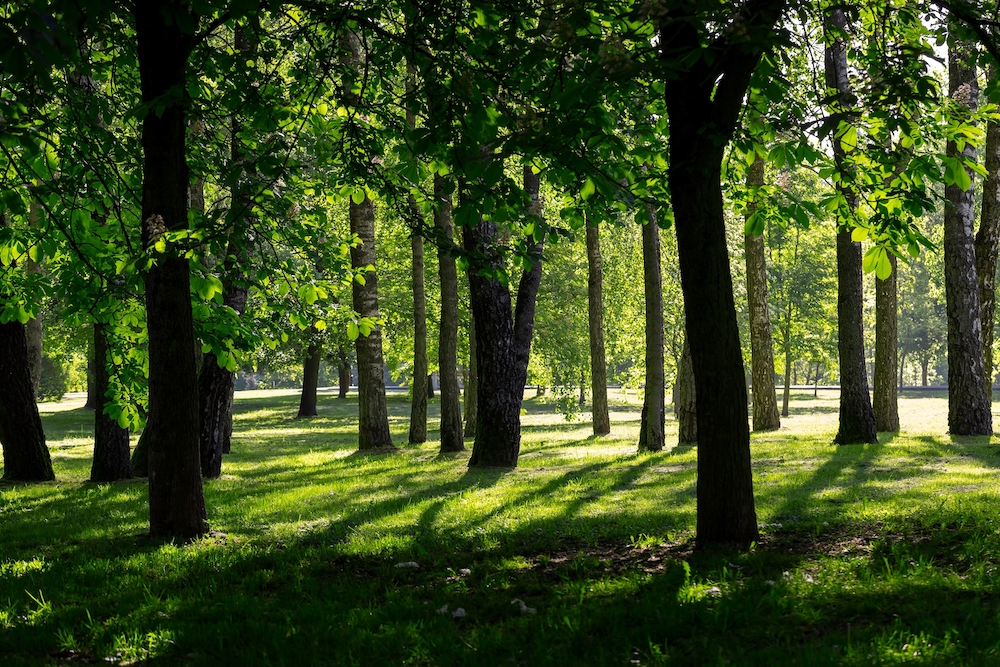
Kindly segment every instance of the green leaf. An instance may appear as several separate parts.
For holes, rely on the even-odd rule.
[[[352,341],[358,340],[359,335],[359,329],[358,325],[353,321],[347,322],[347,332],[348,338]]]
[[[581,198],[585,201],[589,200],[593,196],[596,191],[596,186],[593,180],[588,177],[586,181],[581,190]]]
[[[892,265],[887,253],[886,253],[884,248],[880,248],[879,258],[877,264],[875,272],[877,277],[881,280],[887,279],[892,273]]]
[[[351,195],[352,202],[356,205],[360,205],[365,201],[366,195],[364,188],[355,188]]]
[[[861,242],[865,241],[868,237],[869,233],[869,229],[865,227],[855,227],[851,233],[851,237],[853,242]]]

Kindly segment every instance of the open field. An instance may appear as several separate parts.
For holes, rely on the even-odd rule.
[[[32,485],[0,485],[0,665],[103,663],[169,665],[420,665],[1000,664],[1000,488],[997,483],[1000,443],[986,438],[951,438],[946,431],[946,396],[941,392],[907,392],[900,403],[902,434],[882,434],[878,445],[834,447],[838,402],[834,392],[796,394],[781,431],[753,436],[754,479],[762,541],[749,553],[692,551],[695,510],[696,450],[688,447],[642,457],[635,453],[640,407],[636,396],[613,393],[612,436],[590,437],[588,419],[568,423],[540,399],[527,399],[520,467],[512,472],[466,470],[467,454],[438,456],[436,441],[380,456],[356,455],[356,403],[321,394],[319,418],[296,421],[297,394],[280,391],[237,394],[233,454],[225,459],[222,479],[205,484],[212,535],[187,545],[156,543],[144,535],[148,517],[143,480],[100,486],[88,483],[92,415],[73,402],[41,407],[59,481]],[[408,407],[405,396],[392,396],[389,409],[397,444],[406,438]],[[431,401],[431,438],[436,437],[437,402]],[[668,442],[676,439],[676,424],[668,418]]]

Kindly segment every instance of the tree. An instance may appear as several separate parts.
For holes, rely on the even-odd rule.
[[[962,147],[953,136],[945,147],[949,159],[961,159],[960,172],[967,174],[965,183],[957,182],[945,184],[944,242],[945,280],[948,322],[949,412],[949,432],[956,435],[988,435],[992,433],[992,418],[984,362],[982,326],[974,240],[974,194],[971,170],[966,163],[974,163],[976,150],[973,143],[963,141]],[[948,50],[949,92],[953,113],[963,121],[974,112],[978,102],[979,89],[974,65],[969,65],[975,48],[970,44],[953,37]]]
[[[767,270],[763,235],[747,233],[745,239],[746,282],[750,319],[751,357],[752,373],[752,406],[753,428],[756,432],[780,429],[780,418],[777,405],[774,375],[773,345],[767,287]],[[747,174],[747,185],[751,188],[764,186],[764,159],[758,155],[754,160]],[[756,205],[748,207],[748,219],[756,210]]]
[[[458,308],[458,279],[455,259],[447,245],[443,242],[438,250],[439,270],[441,290],[441,309],[438,352],[439,356],[441,408],[440,439],[440,452],[460,452],[465,449],[462,420],[461,400],[457,371],[457,354],[459,315]],[[453,243],[453,228],[451,220],[451,195],[444,177],[434,174],[434,223],[436,231],[447,241]]]
[[[900,427],[899,423],[897,393],[897,363],[898,339],[897,316],[897,279],[898,273],[896,257],[892,254],[889,258],[892,267],[890,275],[884,279],[876,278],[876,328],[875,359],[873,376],[874,392],[873,406],[876,422],[876,430],[880,432],[898,432]]]
[[[838,222],[837,238],[838,307],[837,311],[839,332],[838,345],[840,368],[840,408],[839,429],[834,441],[838,444],[871,443],[877,442],[875,419],[868,388],[868,379],[865,363],[862,311],[863,307],[862,253],[860,244],[854,240],[847,222],[858,208],[859,196],[851,189],[852,167],[846,162],[844,141],[835,139],[833,143],[834,160],[841,175],[839,186],[848,210]],[[847,66],[847,46],[844,37],[847,25],[846,15],[843,10],[834,8],[827,13],[826,22],[827,42],[825,64],[826,86],[836,97],[832,109],[832,114],[844,114],[852,97]]]
[[[1000,123],[991,120],[987,125],[984,162],[987,175],[983,183],[980,223],[975,239],[976,269],[980,298],[985,377],[989,400],[992,401],[992,392],[995,369],[993,350],[996,307],[996,281],[998,246],[1000,242]],[[997,85],[996,66],[990,66],[988,77],[992,85]]]
[[[586,225],[586,239],[588,266],[588,313],[592,399],[592,421],[594,435],[606,435],[610,433],[610,421],[608,407],[607,384],[607,366],[605,350],[603,315],[603,264],[600,243],[600,228],[596,220]]]
[[[697,436],[697,404],[695,378],[689,343],[685,335],[675,386],[674,412],[678,422],[678,444],[683,445],[696,445],[698,441]]]
[[[3,479],[13,481],[47,481],[55,478],[31,383],[28,359],[27,339],[24,324],[16,320],[0,324],[0,441],[3,451],[4,472]]]
[[[95,375],[95,391],[101,398],[95,411],[94,452],[90,476],[91,482],[110,482],[131,478],[129,430],[120,426],[106,411],[107,396],[109,392],[108,351],[108,336],[107,325],[97,322],[93,327],[95,357],[94,361]]]
[[[186,67],[195,39],[191,29],[198,21],[188,5],[161,0],[153,0],[133,5],[143,106],[146,110],[140,137],[144,156],[142,202],[143,246],[152,250],[161,241],[165,248],[144,276],[149,338],[149,483],[150,533],[154,536],[190,538],[205,533],[206,511],[201,479],[197,382],[190,288],[190,266],[182,251],[165,242],[167,233],[188,229],[188,170],[185,157],[185,111]]]
[[[303,372],[302,389],[300,397],[300,403],[297,417],[300,418],[317,416],[317,394],[320,364],[322,360],[322,344],[317,341],[310,340],[305,355],[303,363]]]
[[[665,445],[664,426],[665,415],[664,410],[664,357],[663,306],[660,243],[660,233],[655,210],[650,205],[647,209],[647,220],[642,229],[643,280],[645,294],[645,352],[645,393],[638,446],[640,451],[661,451]]]

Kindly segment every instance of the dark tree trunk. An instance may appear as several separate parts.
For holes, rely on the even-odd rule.
[[[897,373],[897,264],[895,256],[890,254],[889,257],[892,268],[891,275],[884,280],[876,278],[876,331],[874,377],[874,399],[873,406],[876,419],[876,429],[880,432],[899,432],[899,425],[896,377]]]
[[[220,366],[215,355],[210,352],[206,357],[199,378],[201,468],[203,477],[215,479],[221,475],[222,455],[230,452],[233,422],[234,373]]]
[[[190,268],[181,251],[168,246],[145,276],[149,361],[149,408],[148,431],[150,531],[153,536],[188,538],[206,532],[206,511],[200,471],[198,398],[190,288]],[[176,91],[184,91],[186,63],[195,38],[181,30],[179,25],[197,23],[186,7],[171,2],[151,0],[133,5],[138,45],[138,56],[143,104],[159,109],[144,116],[141,137],[144,158],[142,208],[144,247],[150,248],[163,233],[187,228],[188,172],[185,156],[185,101]]]
[[[338,382],[339,386],[338,399],[345,399],[348,395],[349,390],[351,383],[351,366],[349,362],[347,354],[342,345],[338,349]]]
[[[42,310],[40,306],[35,317],[29,319],[25,326],[32,390],[36,399],[40,387],[43,351],[43,331]],[[29,206],[29,226],[38,227],[40,214],[40,205],[33,197]],[[40,264],[26,257],[22,264],[24,272],[28,274],[39,274],[43,271]]]
[[[105,398],[95,413],[95,429],[94,452],[90,478],[91,482],[111,482],[131,478],[129,430],[120,427],[116,420],[110,418],[104,411]],[[96,323],[93,327],[94,339],[96,382],[96,391],[100,396],[105,397],[109,387],[109,373],[107,368],[108,344],[105,325]]]
[[[475,225],[464,227],[465,249],[482,254],[482,265],[470,267],[469,273],[473,316],[476,332],[478,387],[490,387],[489,400],[478,404],[477,426],[469,467],[516,467],[520,443],[520,413],[527,376],[527,366],[533,328],[535,304],[542,273],[541,243],[535,243],[531,250],[534,260],[531,269],[522,273],[518,286],[516,306],[513,311],[509,289],[497,279],[479,275],[479,268],[502,268],[502,258],[496,247],[498,238],[496,226],[491,221],[481,220]],[[528,214],[540,218],[539,179],[528,166],[523,169],[524,188],[530,199]]]
[[[600,246],[600,230],[596,220],[593,225],[588,222],[586,229],[586,236],[588,267],[588,304],[592,405],[592,417],[593,431],[595,435],[605,435],[610,433],[610,425],[607,388],[607,367],[603,326],[603,264]]]
[[[412,265],[412,277],[414,332],[414,358],[413,375],[411,383],[411,407],[408,443],[415,444],[424,443],[427,439],[427,401],[432,392],[432,385],[428,378],[427,338],[426,313],[426,298],[424,282],[424,254],[423,237],[416,234],[411,237]],[[415,202],[411,209],[416,211]]]
[[[381,330],[376,325],[367,336],[361,335],[355,340],[358,369],[359,417],[359,450],[394,449],[389,427],[386,398]],[[350,203],[350,230],[361,239],[361,244],[351,249],[352,265],[356,270],[370,265],[375,266],[375,210],[373,201],[366,197],[360,204]],[[379,310],[376,271],[365,275],[365,285],[353,280],[352,286],[354,310],[361,316],[378,320]]]
[[[861,245],[852,240],[850,229],[841,222],[837,237],[838,305],[838,344],[841,378],[839,429],[834,441],[839,444],[877,443],[875,416],[870,399],[865,361],[863,328],[863,278]],[[847,67],[847,48],[843,36],[846,29],[846,16],[842,9],[832,9],[827,16],[826,83],[828,89],[837,91],[837,100],[832,107],[835,114],[850,106],[851,93]],[[845,152],[841,142],[833,140],[834,159],[841,174],[840,188],[853,211],[858,207],[858,197],[849,184],[851,167],[845,162]]]
[[[431,399],[435,397],[434,381],[434,374],[430,372],[427,376],[426,386],[427,394],[427,398]]]
[[[749,312],[752,378],[752,414],[754,431],[769,431],[781,428],[774,379],[773,343],[768,300],[767,271],[763,236],[747,234],[745,240],[746,277]],[[747,185],[753,187],[764,186],[764,160],[758,155],[747,173]],[[757,205],[751,204],[751,214]]]
[[[664,424],[665,418],[664,399],[664,377],[663,373],[664,357],[663,307],[659,228],[655,208],[647,206],[649,220],[642,228],[643,271],[645,304],[645,392],[638,446],[639,451],[661,451],[665,445]]]
[[[692,356],[689,342],[685,336],[678,372],[675,412],[678,423],[678,444],[683,445],[697,445],[697,411],[696,388]]]
[[[4,468],[3,479],[13,481],[47,481],[55,478],[31,382],[28,358],[27,339],[24,325],[15,320],[7,323],[0,323],[0,440],[2,444]]]
[[[469,332],[469,365],[467,369],[467,380],[465,384],[464,399],[464,434],[470,434],[474,437],[478,427],[478,381],[479,376],[478,367],[478,348],[476,334],[475,314],[470,306],[469,317],[470,321]],[[471,293],[471,277],[470,279],[470,295]]]
[[[322,358],[322,348],[320,344],[310,342],[303,364],[303,378],[299,409],[297,417],[301,418],[317,416],[317,396],[319,369]]]
[[[727,36],[722,38],[720,59],[710,65],[702,59],[665,81],[670,139],[669,175],[688,337],[690,342],[698,395],[697,420],[698,437],[697,544],[735,543],[745,547],[758,539],[750,460],[750,434],[746,410],[747,398],[726,236],[720,176],[724,150],[734,130],[752,72],[761,54],[755,40],[730,48]],[[701,47],[701,37],[694,25],[681,22],[661,29],[661,43],[692,53]],[[785,3],[781,0],[758,2],[753,14],[746,15],[746,28],[768,30],[777,22]]]
[[[440,452],[450,452],[465,450],[462,419],[461,402],[457,371],[457,351],[459,318],[458,307],[458,280],[455,260],[446,244],[441,243],[438,252],[439,273],[441,296],[441,307],[438,356],[440,374],[441,413],[440,436]],[[435,174],[434,181],[435,210],[434,221],[438,233],[449,243],[453,241],[453,228],[451,220],[452,198],[447,191],[443,177]]]
[[[944,249],[945,279],[948,325],[949,433],[956,435],[992,435],[992,416],[985,368],[982,319],[974,239],[974,189],[972,184],[966,191],[953,184],[945,186]],[[967,43],[957,42],[949,48],[949,92],[956,105],[969,107],[970,113],[977,106],[979,90],[974,66],[970,66],[970,59],[976,50]],[[968,142],[961,153],[954,141],[948,141],[946,151],[948,156],[975,160],[975,148]],[[969,178],[975,175],[969,170]]]
[[[982,204],[980,224],[975,240],[976,266],[981,310],[982,344],[984,355],[984,372],[989,401],[992,401],[993,378],[995,374],[992,346],[993,345],[996,307],[996,283],[998,244],[1000,237],[1000,124],[991,121],[987,125],[987,133],[985,151],[985,167],[988,174],[983,183]],[[989,76],[992,82],[996,80],[996,68],[991,66]]]

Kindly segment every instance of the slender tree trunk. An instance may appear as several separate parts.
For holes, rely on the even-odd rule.
[[[414,338],[414,357],[413,376],[411,384],[411,405],[409,439],[410,444],[420,444],[427,440],[427,403],[429,396],[427,377],[428,373],[426,308],[426,298],[424,282],[424,254],[423,237],[415,233],[411,238],[412,268],[411,276],[413,296]],[[416,211],[416,206],[414,202],[411,209]]]
[[[25,327],[27,341],[29,366],[31,378],[32,389],[36,398],[40,387],[43,350],[43,333],[42,310],[40,306],[38,311],[34,317],[28,320]],[[29,205],[29,226],[38,227],[40,216],[40,205],[33,197]],[[38,263],[26,257],[22,265],[24,272],[28,274],[41,274],[42,266]]]
[[[982,319],[974,240],[974,190],[972,184],[966,191],[954,184],[945,187],[944,248],[945,280],[948,322],[949,416],[949,432],[955,435],[992,435],[992,418],[985,366]],[[967,43],[957,42],[949,48],[949,92],[955,104],[975,110],[978,100],[979,90],[974,66],[969,67],[975,48]],[[975,160],[975,149],[969,142],[960,153],[955,141],[948,141],[946,151],[948,156]],[[975,175],[968,169],[969,178]]]
[[[381,328],[376,325],[367,336],[360,335],[355,342],[358,367],[359,417],[359,450],[394,449],[389,427],[384,376],[384,367],[381,332]],[[350,230],[361,239],[361,244],[351,249],[352,265],[356,270],[370,265],[375,266],[375,213],[374,204],[367,196],[361,204],[350,203]],[[352,284],[354,309],[359,315],[377,320],[379,312],[376,271],[365,275],[364,286],[355,280]]]
[[[3,479],[13,481],[47,481],[55,478],[31,383],[25,326],[16,321],[0,324],[0,441],[2,445],[4,469]]]
[[[490,387],[490,400],[478,404],[478,421],[469,467],[516,467],[520,443],[520,412],[527,375],[527,367],[534,321],[535,304],[542,273],[541,242],[531,246],[533,261],[531,269],[523,272],[518,285],[516,307],[512,308],[510,292],[499,280],[478,275],[480,266],[470,267],[469,275],[476,336],[478,387]],[[498,236],[496,226],[490,221],[480,220],[478,224],[464,227],[465,249],[482,254],[486,267],[499,268],[503,260],[496,247]],[[540,218],[539,179],[526,165],[523,171],[524,188],[530,199],[528,215]]]
[[[446,243],[440,243],[438,253],[439,275],[441,295],[441,308],[438,353],[438,361],[440,372],[441,415],[440,430],[440,451],[445,453],[465,450],[460,395],[457,371],[457,353],[459,317],[458,308],[458,279],[455,259],[448,246],[453,240],[453,229],[451,219],[451,195],[442,176],[435,175],[434,180],[435,211],[434,222],[436,229]]]
[[[746,281],[750,316],[751,361],[752,371],[752,405],[753,427],[754,431],[768,431],[780,428],[780,419],[777,404],[774,376],[773,344],[768,301],[766,260],[764,238],[760,235],[746,234],[745,239]],[[747,174],[747,185],[753,187],[764,186],[764,159],[757,155]],[[751,214],[756,208],[756,204],[751,204]]]
[[[688,337],[690,342],[697,389],[698,482],[697,487],[697,544],[735,543],[745,547],[758,539],[750,459],[750,438],[743,362],[733,293],[720,178],[724,151],[737,122],[752,72],[761,55],[750,42],[734,48],[716,64],[695,63],[665,81],[670,150],[669,174]],[[679,48],[698,49],[702,39],[695,26],[682,23],[669,26],[669,42]],[[778,20],[784,1],[763,2],[750,18],[751,26],[768,29]]]
[[[426,385],[427,396],[428,400],[435,397],[434,382],[434,374],[430,372],[427,376]]]
[[[338,347],[338,385],[339,383],[338,399],[345,399],[348,395],[351,382],[351,366],[349,362],[347,354],[343,346]]]
[[[928,386],[928,382],[929,358],[924,358],[920,360],[921,366],[921,382],[924,387]]]
[[[882,432],[899,432],[899,423],[896,378],[897,372],[897,264],[895,256],[889,254],[892,270],[891,274],[884,280],[876,278],[876,333],[874,379],[874,402],[873,406],[876,419],[876,430]]]
[[[301,418],[317,416],[317,396],[319,369],[322,359],[322,345],[310,342],[303,364],[303,378],[299,409],[297,417]]]
[[[1000,240],[1000,124],[991,120],[987,125],[987,133],[985,151],[985,167],[988,174],[983,183],[982,204],[980,223],[975,242],[976,266],[981,310],[982,344],[984,355],[984,372],[989,400],[992,401],[994,374],[993,348],[996,305],[996,282],[998,247]],[[989,72],[991,82],[996,81],[996,67],[991,65]]]
[[[607,389],[607,368],[603,324],[603,264],[600,246],[600,228],[595,220],[593,225],[588,222],[586,229],[586,236],[588,267],[588,309],[592,402],[592,417],[593,431],[595,435],[605,435],[610,433],[610,424]]]
[[[643,267],[645,304],[645,395],[642,414],[638,447],[640,451],[661,451],[665,444],[664,428],[665,414],[664,377],[663,373],[664,355],[663,312],[662,284],[659,229],[654,208],[647,206],[649,220],[642,228]]]
[[[906,349],[902,348],[899,352],[898,371],[899,385],[898,385],[900,392],[904,386],[904,374],[905,362],[907,354]]]
[[[675,410],[678,422],[678,444],[683,445],[697,445],[697,411],[696,388],[693,364],[689,342],[685,336],[682,354],[678,371],[677,390],[677,403]]]
[[[479,381],[478,360],[478,350],[474,310],[470,308],[469,317],[470,321],[469,332],[469,364],[467,368],[467,380],[465,384],[464,401],[464,417],[465,421],[464,432],[474,436],[478,428],[478,385]],[[470,295],[471,293],[471,278],[470,280]]]
[[[188,538],[206,532],[206,511],[200,471],[198,396],[188,262],[181,251],[168,246],[145,276],[149,361],[149,477],[150,531],[153,536]],[[141,139],[144,156],[142,210],[144,248],[150,248],[165,232],[187,229],[188,170],[185,158],[185,99],[176,92],[185,90],[187,60],[195,37],[182,31],[179,25],[198,22],[186,7],[164,0],[150,0],[133,5],[138,46],[138,58],[143,104],[157,107],[157,113],[148,113],[143,120]]]
[[[870,398],[865,360],[863,326],[863,286],[862,253],[860,245],[852,240],[850,229],[841,223],[837,238],[838,304],[838,346],[841,375],[840,410],[839,429],[835,439],[837,444],[872,443],[877,442],[875,417]],[[846,16],[842,9],[831,9],[827,15],[826,87],[837,92],[834,113],[849,108],[851,95],[847,66],[847,48],[843,36],[846,30]],[[841,175],[840,188],[847,199],[852,212],[858,208],[858,197],[848,184],[851,168],[847,162],[844,147],[836,138],[833,142],[835,160]]]
[[[86,401],[83,407],[84,410],[95,410],[98,404],[96,389],[95,362],[94,358],[95,352],[94,348],[93,335],[88,342],[87,361],[87,383],[86,387],[87,395]]]
[[[91,482],[111,482],[131,478],[129,430],[119,426],[116,420],[112,419],[104,412],[105,399],[100,402],[99,409],[95,409],[95,429],[94,452],[90,477]],[[97,323],[93,326],[95,355],[96,389],[100,396],[105,397],[109,387],[108,356],[108,343],[105,325]]]
[[[790,388],[792,381],[793,360],[792,362],[791,332],[792,306],[789,302],[785,315],[785,321],[783,327],[783,338],[782,345],[785,363],[784,383],[781,415],[784,417],[789,417]]]

